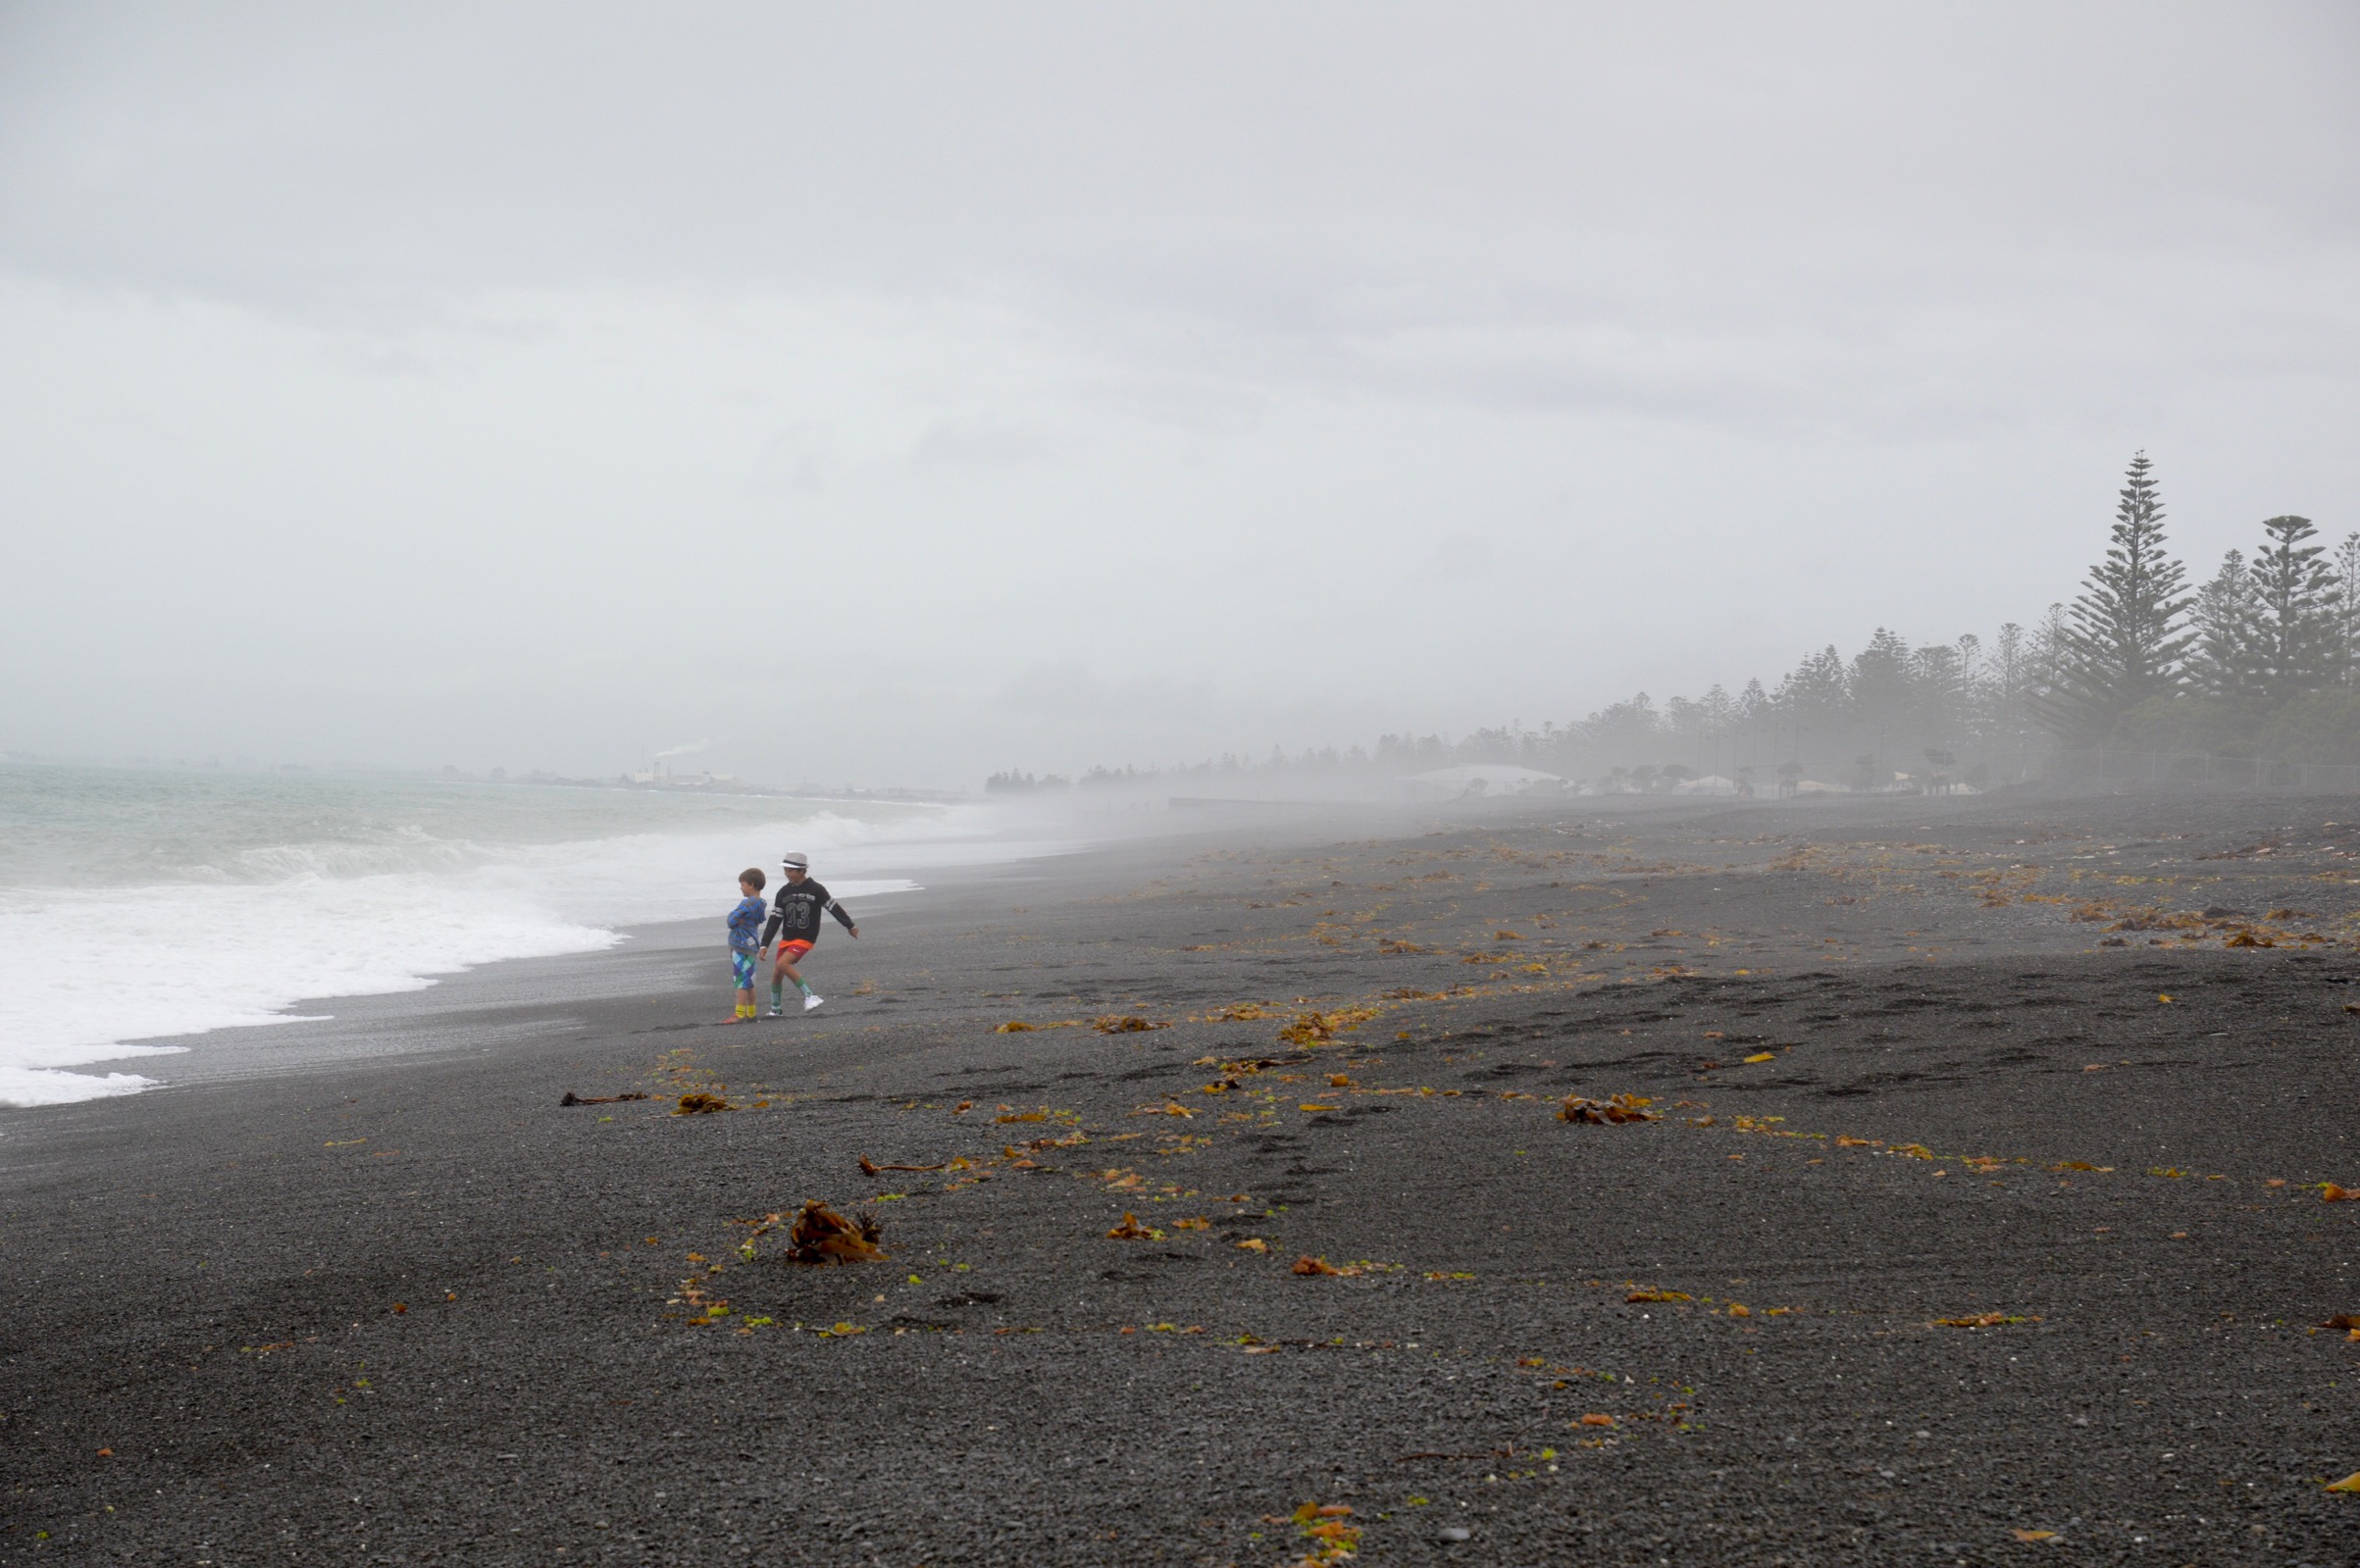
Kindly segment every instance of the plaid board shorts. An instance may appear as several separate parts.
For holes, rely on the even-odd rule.
[[[730,956],[736,986],[740,989],[752,989],[755,984],[757,953],[732,949]]]

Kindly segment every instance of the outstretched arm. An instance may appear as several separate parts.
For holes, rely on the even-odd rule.
[[[828,904],[828,910],[849,933],[856,939],[859,935],[858,927],[847,910],[832,897]]]

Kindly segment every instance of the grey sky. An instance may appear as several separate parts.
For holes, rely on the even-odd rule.
[[[1572,716],[1625,694],[1773,678],[1809,646],[1890,624],[1915,640],[2034,619],[2099,550],[2123,462],[2144,445],[2196,570],[2275,512],[2302,511],[2338,535],[2360,517],[2360,12],[2346,5],[1836,7],[603,7],[0,6],[0,748],[606,769],[702,734],[714,766],[769,777],[955,782],[1002,765],[1066,768]]]

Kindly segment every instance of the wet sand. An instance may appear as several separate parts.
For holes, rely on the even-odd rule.
[[[810,972],[830,1004],[818,1015],[732,1028],[718,926],[654,929],[616,952],[497,968],[220,1048],[180,1088],[0,1117],[0,1393],[9,1465],[0,1560],[128,1562],[1280,1563],[1347,1544],[1381,1563],[2349,1563],[2360,1558],[2360,1501],[2322,1485],[2360,1468],[2360,1342],[2320,1323],[2360,1309],[2360,1203],[2323,1203],[2320,1183],[2360,1186],[2360,800],[2195,799],[1608,803],[1249,822],[1016,869],[862,911],[863,941],[830,929]],[[812,1197],[880,1216],[888,1263],[790,1265],[767,1219]],[[1567,1124],[1561,1100],[1645,1096],[1651,1122]],[[1306,1502],[1347,1507],[1322,1543],[1291,1517]],[[722,1095],[727,1114],[670,1115],[688,1092]],[[565,1092],[652,1099],[561,1108]]]

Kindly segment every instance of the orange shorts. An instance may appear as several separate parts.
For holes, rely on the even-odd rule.
[[[798,939],[781,940],[777,948],[777,953],[780,958],[792,960],[799,958],[813,950],[813,943],[807,940]]]

